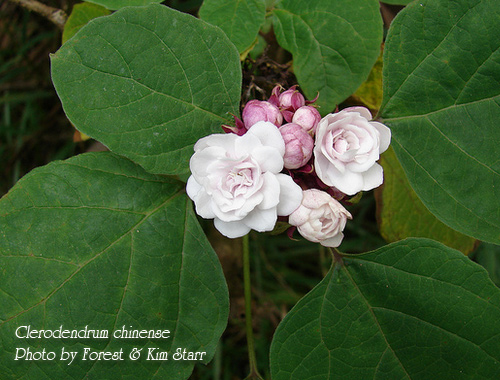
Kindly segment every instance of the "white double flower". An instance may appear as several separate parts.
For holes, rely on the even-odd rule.
[[[281,173],[284,163],[285,143],[277,127],[269,122],[259,122],[254,125],[242,136],[231,134],[214,134],[201,139],[194,146],[195,152],[190,161],[191,176],[188,180],[186,190],[188,195],[195,203],[196,211],[201,217],[214,220],[215,227],[224,235],[231,238],[244,236],[252,229],[262,232],[273,230],[278,216],[286,216],[293,212],[300,204],[302,199],[302,189],[287,175]]]
[[[383,182],[383,168],[375,162],[380,158],[380,154],[388,148],[391,138],[391,133],[389,128],[379,122],[371,121],[372,117],[371,113],[364,107],[351,107],[336,113],[325,116],[318,124],[314,151],[315,161],[315,169],[318,176],[326,185],[335,187],[342,192],[349,195],[353,195],[360,191],[366,191],[380,186]]]

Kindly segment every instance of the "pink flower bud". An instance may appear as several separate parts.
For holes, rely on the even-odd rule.
[[[300,125],[291,123],[283,125],[279,130],[285,143],[284,167],[288,169],[297,169],[305,165],[311,158],[314,145],[314,141],[312,138]]]
[[[313,242],[317,242],[328,247],[337,247],[341,244],[343,237],[343,230],[346,224],[347,219],[352,219],[351,215],[340,203],[325,192],[315,189],[303,190],[303,198],[301,204],[289,217],[289,223],[297,228],[300,234],[305,238]]]
[[[298,124],[308,132],[311,133],[315,133],[317,125],[321,119],[321,116],[316,108],[311,106],[302,106],[295,112],[292,119],[292,123]]]
[[[245,127],[248,129],[255,124],[260,121],[266,121],[272,123],[278,127],[282,125],[283,118],[278,108],[274,105],[266,101],[250,100],[245,106],[242,113],[242,116]]]
[[[303,95],[295,88],[298,86],[293,86],[279,95],[279,103],[280,109],[290,111],[295,111],[299,108],[305,105],[305,99]]]
[[[278,85],[273,88],[271,97],[267,101],[279,108],[279,98],[282,87],[279,85]]]

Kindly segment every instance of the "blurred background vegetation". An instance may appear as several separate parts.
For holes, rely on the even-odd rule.
[[[57,26],[38,14],[30,12],[14,2],[3,0],[0,4],[0,163],[0,196],[4,194],[24,175],[34,168],[84,152],[105,149],[102,145],[91,140],[83,141],[66,117],[51,82],[49,54],[55,52],[61,45],[62,32]],[[293,242],[285,233],[271,238],[269,234],[251,234],[254,329],[256,336],[257,363],[262,374],[269,379],[268,360],[269,346],[276,327],[292,306],[321,280],[331,265],[330,254],[323,248],[302,239]],[[207,367],[200,365],[196,367],[191,379],[221,379],[228,380],[243,379],[248,372],[248,365],[244,324],[244,306],[241,249],[241,241],[225,239],[213,229],[211,222],[201,221],[207,231],[222,263],[230,291],[231,311],[227,329],[219,345],[215,358]],[[271,29],[260,37],[270,46],[257,56],[250,54],[243,63],[243,82],[242,104],[252,98],[264,99],[269,96],[273,86],[278,83],[286,87],[296,84],[290,65],[291,57],[275,43]],[[355,217],[347,225],[341,250],[350,253],[367,252],[385,244],[377,229],[376,206],[373,191],[363,195],[360,201],[348,208]],[[500,265],[498,247],[482,244],[470,257],[484,265],[498,286],[500,278]],[[176,9],[196,15],[202,0],[171,0],[163,3]],[[44,4],[63,10],[69,15],[76,0],[43,0]],[[382,13],[387,26],[401,7],[383,6]],[[346,105],[356,104],[357,98],[349,98]]]

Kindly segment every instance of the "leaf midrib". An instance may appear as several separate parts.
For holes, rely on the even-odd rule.
[[[363,300],[366,305],[368,310],[372,317],[380,333],[386,344],[386,349],[381,356],[381,361],[388,347],[392,353],[394,357],[398,362],[400,366],[405,373],[407,378],[411,380],[411,377],[400,359],[388,341],[382,328],[375,314],[371,305],[356,283],[347,269],[345,265],[341,264],[336,265],[341,265],[341,269],[345,272],[347,276]],[[380,362],[376,365],[378,369]]]
[[[116,74],[97,69],[90,66],[86,65],[82,62],[75,62],[65,58],[58,56],[56,56],[58,60],[71,63],[72,64],[79,65],[95,72],[116,77],[122,79],[131,81],[145,88],[155,94],[163,96],[175,102],[178,102],[185,105],[216,118],[217,118],[227,123],[227,119],[221,116],[203,108],[193,103],[188,102],[184,100],[168,94],[156,90],[139,81],[132,77],[123,76]],[[121,104],[117,107],[107,107],[110,108],[118,108],[122,106]],[[90,109],[83,108],[91,111],[95,109]]]
[[[480,0],[472,7],[468,8],[456,23],[452,25],[447,33],[443,38],[433,49],[430,53],[429,53],[418,63],[401,83],[398,87],[392,94],[388,101],[381,107],[381,111],[386,110],[391,102],[395,98],[397,94],[409,79],[422,64],[427,61],[428,58],[432,56],[435,51],[445,42],[452,32],[467,14],[477,6],[483,2]],[[402,13],[401,17],[406,16],[405,9]],[[388,40],[390,40],[390,36],[388,36]]]

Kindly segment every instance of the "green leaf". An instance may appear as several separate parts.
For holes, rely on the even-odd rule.
[[[177,348],[205,352],[204,364],[212,358],[217,342],[227,323],[228,311],[228,292],[219,262],[196,219],[191,202],[184,193],[182,183],[146,173],[140,166],[111,153],[91,153],[36,169],[22,179],[0,202],[0,349],[0,371],[3,379],[109,379],[109,373],[121,373],[136,379],[188,379],[195,362],[179,360],[146,361],[148,348],[174,353]],[[16,338],[15,332],[18,326],[29,326],[33,329],[87,329],[108,330],[108,339],[24,339]],[[170,337],[165,339],[115,339],[112,334],[123,327],[132,330],[170,330]],[[58,357],[56,361],[37,361],[13,360],[18,347],[28,348],[32,351],[55,351]],[[85,349],[114,352],[123,349],[123,361],[85,361],[81,359]],[[71,365],[58,359],[63,348],[79,353]],[[143,349],[141,359],[132,362],[128,356],[133,348]]]
[[[493,282],[500,288],[500,246],[486,243],[481,243],[479,247],[474,251],[472,255],[472,259],[485,268],[488,272]]]
[[[383,0],[382,2],[387,4],[398,5],[406,5],[415,0]]]
[[[336,105],[354,92],[367,77],[380,52],[382,37],[382,21],[379,9],[379,2],[374,0],[339,0],[335,1],[325,0],[308,1],[300,0],[282,0],[273,11],[274,15],[273,22],[278,43],[285,49],[292,53],[294,72],[302,89],[308,98],[313,98],[319,93],[317,104],[321,106],[320,112],[324,115],[332,111]]]
[[[264,24],[266,8],[264,0],[204,0],[203,4],[199,12],[200,18],[208,22],[221,28],[237,48],[240,53],[246,51],[254,42],[258,34],[260,27]]]
[[[494,0],[422,1],[409,4],[393,21],[385,47],[384,66],[384,98],[381,113],[384,123],[391,127],[393,134],[393,146],[413,188],[429,210],[444,223],[460,232],[491,243],[500,244],[500,159],[500,130],[497,126],[500,122],[500,36],[496,28],[500,15],[500,3]]]
[[[432,379],[449,380],[464,379],[495,379],[500,377],[500,290],[491,282],[485,270],[457,251],[430,240],[422,239],[409,239],[382,248],[370,253],[346,257],[343,264],[335,264],[325,278],[291,310],[276,331],[271,348],[271,370],[273,380],[348,379],[408,379],[417,380]]]
[[[65,22],[62,38],[62,43],[64,43],[73,36],[75,35],[78,30],[79,30],[91,20],[98,17],[108,15],[112,12],[101,6],[89,3],[82,3],[74,5],[71,13],[66,23]]]
[[[141,6],[156,3],[160,3],[164,0],[85,0],[85,1],[103,6],[104,7],[111,10],[116,10],[124,7],[131,6]]]
[[[392,242],[404,239],[408,237],[423,237],[436,240],[465,254],[469,254],[474,248],[476,240],[460,233],[450,228],[438,220],[422,203],[409,184],[404,172],[394,153],[393,149],[389,148],[382,156],[380,162],[384,169],[384,186],[376,190],[377,200],[377,210],[380,232],[386,241]]]
[[[83,28],[52,57],[52,78],[68,118],[82,132],[100,141],[113,151],[125,156],[138,163],[150,172],[160,174],[178,174],[188,172],[188,161],[193,152],[193,145],[198,139],[211,133],[222,131],[220,125],[229,122],[230,113],[238,114],[241,84],[241,68],[237,50],[220,29],[193,17],[160,5],[152,5],[147,7],[122,9],[109,16],[97,19]]]

